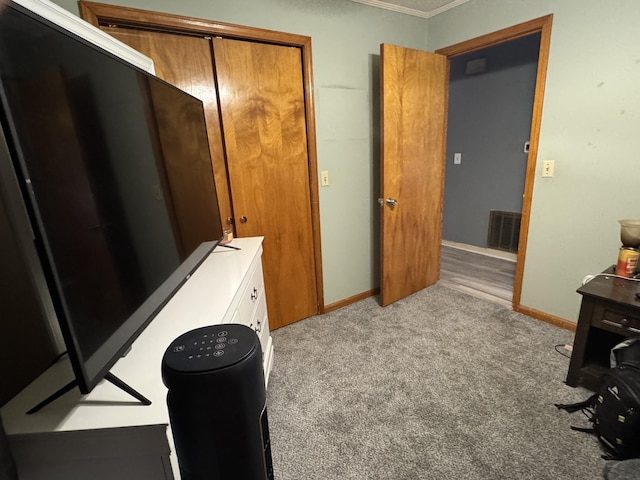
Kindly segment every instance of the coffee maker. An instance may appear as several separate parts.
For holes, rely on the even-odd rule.
[[[618,260],[616,268],[616,274],[620,276],[629,278],[636,275],[638,266],[638,260],[640,256],[640,220],[628,219],[618,220],[620,227],[620,235],[622,246],[619,251]]]

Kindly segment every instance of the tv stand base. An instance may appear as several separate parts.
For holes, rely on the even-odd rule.
[[[103,378],[135,398],[143,405],[150,406],[152,402],[114,375],[109,372]],[[28,411],[27,414],[33,414],[71,390],[78,385],[77,380],[73,380],[38,404]]]

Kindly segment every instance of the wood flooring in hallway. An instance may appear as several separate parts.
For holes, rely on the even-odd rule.
[[[499,303],[511,309],[512,301],[515,271],[515,255],[505,254],[499,251],[495,251],[495,255],[489,250],[487,254],[469,250],[461,246],[454,246],[443,243],[441,253],[441,274],[439,283],[450,288],[467,293],[471,295]]]

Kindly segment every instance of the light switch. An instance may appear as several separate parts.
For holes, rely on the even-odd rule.
[[[321,186],[326,187],[324,186],[329,186],[329,172],[327,171],[321,171]]]
[[[554,175],[554,160],[545,160],[543,161],[542,170],[542,177],[553,177]]]
[[[454,164],[461,164],[461,153],[454,153]]]

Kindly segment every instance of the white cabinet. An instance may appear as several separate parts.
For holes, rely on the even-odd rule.
[[[249,326],[257,332],[261,342],[266,381],[272,365],[273,347],[269,331],[261,263],[262,237],[233,240],[233,245],[242,249],[235,250],[217,247],[159,313],[133,344],[129,353],[115,364],[111,372],[152,401],[151,406],[144,406],[110,383],[103,381],[89,394],[82,396],[78,390],[71,391],[33,415],[25,415],[26,411],[73,378],[72,370],[67,360],[59,361],[1,409],[2,417],[22,480],[39,479],[51,480],[77,478],[135,480],[180,478],[175,455],[166,402],[166,390],[161,377],[161,363],[165,350],[174,339],[190,330],[212,324],[236,322]]]
[[[271,348],[267,310],[262,266],[261,261],[254,266],[253,271],[248,275],[249,279],[243,292],[240,303],[233,317],[230,321],[234,323],[240,323],[246,325],[254,330],[260,339],[263,352],[267,351]],[[265,367],[265,373],[270,371],[270,364],[266,363],[271,358],[265,358]]]

